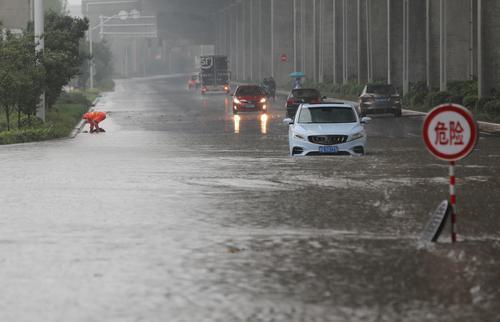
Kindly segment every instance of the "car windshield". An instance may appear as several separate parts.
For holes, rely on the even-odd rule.
[[[265,93],[263,89],[260,87],[256,86],[249,87],[251,86],[247,86],[245,87],[241,87],[237,90],[236,95],[239,96],[254,96],[265,95]]]
[[[320,94],[318,90],[314,89],[297,89],[292,91],[292,95],[297,98],[316,98],[320,97]]]
[[[395,90],[393,86],[389,85],[368,85],[366,91],[366,93],[384,95],[388,95],[395,94]]]
[[[351,107],[310,107],[308,108],[302,108],[300,114],[299,118],[298,123],[353,123],[357,121],[354,111]]]

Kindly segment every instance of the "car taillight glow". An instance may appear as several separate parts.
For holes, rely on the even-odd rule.
[[[294,99],[288,99],[287,102],[287,104],[295,104],[298,102]]]
[[[265,103],[267,101],[266,98],[262,98],[260,101],[260,103]]]

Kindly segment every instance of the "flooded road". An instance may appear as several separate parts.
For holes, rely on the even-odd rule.
[[[410,115],[399,118],[377,116],[368,126],[368,154],[364,157],[288,157],[287,126],[282,124],[284,105],[277,101],[267,116],[241,114],[239,118],[232,117],[229,96],[203,96],[186,90],[184,79],[120,80],[114,93],[106,94],[95,108],[109,113],[102,125],[108,132],[96,135],[81,133],[76,139],[0,147],[0,205],[0,321],[498,321],[500,317],[500,219],[500,175],[500,137],[483,136],[474,154],[457,165],[459,244],[451,245],[447,231],[438,244],[426,245],[418,241],[431,212],[447,195],[447,165],[430,157],[420,138],[421,117]]]

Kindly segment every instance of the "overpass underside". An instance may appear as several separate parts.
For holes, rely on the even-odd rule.
[[[411,83],[423,82],[431,88],[446,90],[448,82],[458,80],[478,79],[481,96],[488,95],[493,88],[500,89],[500,77],[498,73],[500,62],[500,1],[494,0],[246,0],[231,4],[218,12],[214,20],[216,52],[230,56],[233,75],[239,80],[257,81],[272,74],[281,83],[287,82],[289,72],[298,70],[304,71],[309,79],[319,82],[347,83],[353,81],[362,83],[376,81],[392,83],[407,92]],[[288,56],[286,62],[281,59],[282,55]]]

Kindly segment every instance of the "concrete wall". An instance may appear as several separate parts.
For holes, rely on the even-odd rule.
[[[225,21],[223,26],[216,29],[224,41],[219,42],[218,51],[227,53],[232,57],[233,71],[237,79],[259,81],[264,77],[273,74],[280,83],[289,81],[287,75],[294,70],[304,71],[309,79],[336,83],[354,81],[365,82],[369,80],[390,82],[406,91],[414,82],[427,82],[430,87],[445,89],[449,81],[479,78],[486,94],[493,88],[500,89],[500,1],[490,0],[247,0],[234,3],[222,12],[218,18]],[[288,55],[288,61],[283,63],[278,59],[282,53]],[[236,33],[243,35],[237,39],[226,35]],[[482,4],[483,11],[478,12],[478,7]]]
[[[0,0],[0,20],[2,23],[4,28],[13,29],[26,29],[27,24],[31,17],[31,0]]]

